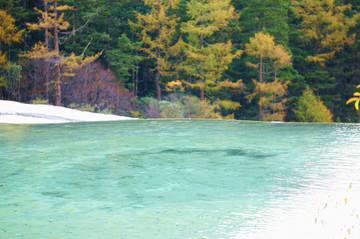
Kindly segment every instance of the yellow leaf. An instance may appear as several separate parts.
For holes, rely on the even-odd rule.
[[[346,206],[347,203],[347,198],[344,198],[344,202]]]
[[[360,88],[360,85],[359,85],[355,88]]]
[[[352,187],[352,183],[350,183],[349,188],[350,190]]]
[[[355,101],[359,100],[359,98],[354,97],[352,98],[351,98],[345,103],[348,104]]]
[[[360,96],[360,93],[359,92],[355,92],[354,94],[353,92],[353,96]]]
[[[359,110],[359,99],[355,102],[355,106],[356,110]]]

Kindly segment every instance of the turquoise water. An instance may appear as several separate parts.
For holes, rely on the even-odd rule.
[[[195,120],[144,120],[132,121],[39,125],[0,125],[0,238],[234,238],[260,230],[266,218],[271,220],[271,210],[290,203],[291,198],[302,197],[309,189],[325,191],[340,178],[345,180],[350,171],[359,166],[360,126],[353,124],[283,124],[231,121]]]

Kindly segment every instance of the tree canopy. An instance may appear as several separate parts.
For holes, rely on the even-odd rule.
[[[353,102],[358,106],[358,92],[353,93],[354,87],[360,84],[360,6],[358,0],[252,0],[248,1],[232,0],[143,0],[137,1],[119,0],[113,1],[97,0],[44,0],[38,1],[0,0],[0,99],[25,101],[43,101],[57,105],[90,105],[94,110],[99,109],[140,117],[163,117],[171,115],[188,115],[184,109],[206,109],[206,114],[191,112],[192,117],[210,116],[227,118],[257,120],[310,121],[304,114],[304,105],[310,109],[322,104],[331,114],[333,120],[345,122],[359,122],[360,117],[356,109],[345,104]],[[319,108],[314,113],[328,112]],[[158,103],[151,100],[141,100],[155,97]]]

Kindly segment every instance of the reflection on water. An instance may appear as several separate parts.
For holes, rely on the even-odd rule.
[[[289,219],[289,215],[311,221],[312,226],[318,214],[325,216],[325,211],[319,211],[322,201],[335,204],[350,190],[341,191],[351,181],[354,186],[351,192],[359,192],[359,161],[360,129],[358,125],[344,124],[277,124],[233,121],[191,120],[150,120],[146,121],[132,121],[23,126],[0,125],[0,238],[219,238],[268,238],[281,228],[289,228],[300,221]],[[328,194],[338,195],[339,199],[328,199]],[[296,238],[285,233],[278,238]],[[333,230],[337,230],[336,220],[330,224]],[[354,226],[351,236],[358,230]]]

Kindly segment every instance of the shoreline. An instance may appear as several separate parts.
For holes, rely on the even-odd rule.
[[[0,124],[48,124],[59,123],[82,122],[112,121],[133,120],[137,118],[126,117],[124,116],[111,115],[82,111],[58,106],[39,104],[29,104],[11,101],[0,100]]]

